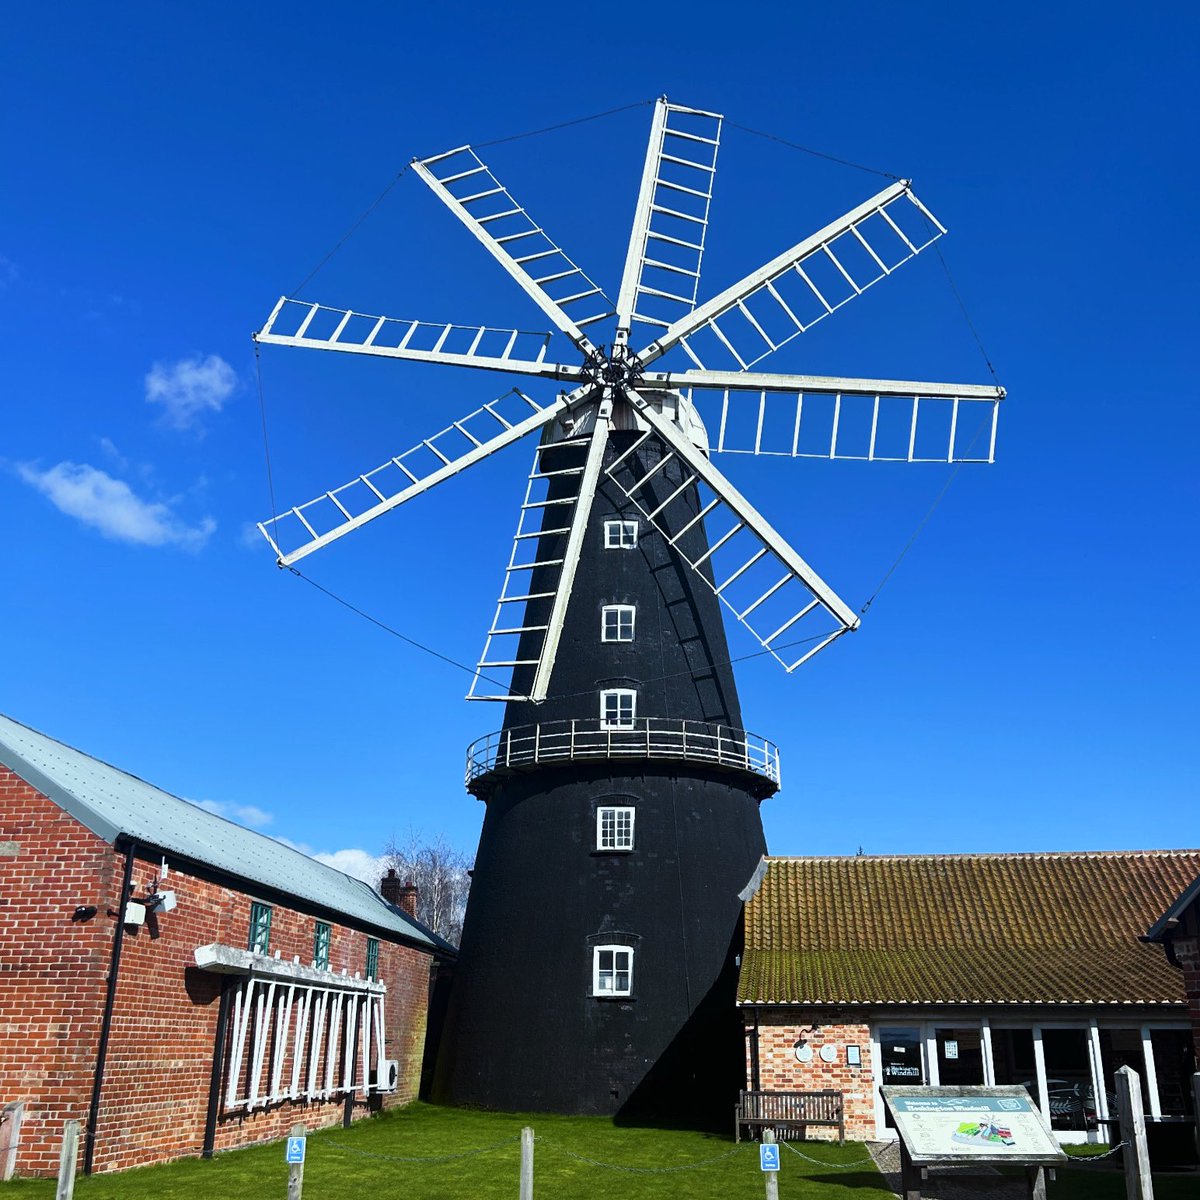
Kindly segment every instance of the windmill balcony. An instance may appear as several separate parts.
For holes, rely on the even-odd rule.
[[[628,726],[610,728],[597,719],[564,720],[516,727],[488,734],[467,747],[466,789],[476,796],[483,795],[497,776],[533,770],[539,767],[610,760],[648,760],[693,763],[754,776],[756,793],[768,797],[780,788],[780,756],[778,746],[758,735],[728,726],[694,721],[652,717],[637,719]]]

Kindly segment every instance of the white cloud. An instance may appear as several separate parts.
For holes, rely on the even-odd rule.
[[[127,484],[90,465],[65,461],[43,471],[30,464],[19,464],[16,469],[21,478],[44,494],[59,510],[96,529],[105,536],[115,540],[150,546],[176,545],[192,551],[201,549],[216,528],[216,522],[208,516],[193,526],[184,522],[164,503],[147,501],[137,496]]]
[[[164,421],[173,428],[186,429],[195,425],[200,417],[209,412],[219,412],[236,387],[237,378],[233,368],[218,355],[211,354],[206,357],[196,356],[165,364],[156,362],[145,377],[146,402],[162,404]]]
[[[119,470],[127,470],[129,466],[128,460],[122,455],[113,441],[106,436],[102,436],[99,440],[99,444],[103,452]]]
[[[262,550],[269,547],[257,525],[246,521],[242,526],[238,539],[239,544],[243,549]]]
[[[272,823],[274,815],[254,805],[245,805],[234,802],[215,800],[192,801],[204,809],[242,825],[254,828],[261,828]]]
[[[347,848],[328,853],[324,852],[311,854],[315,860],[365,882],[373,888],[377,888],[382,877],[387,873],[387,860],[361,849]]]

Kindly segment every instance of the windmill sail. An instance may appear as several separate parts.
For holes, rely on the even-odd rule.
[[[913,193],[907,181],[900,181],[794,246],[671,325],[637,357],[647,366],[678,345],[701,370],[708,362],[731,362],[739,370],[746,370],[829,315],[932,244],[945,230]]]
[[[461,325],[377,316],[281,297],[261,331],[253,335],[259,343],[353,353],[476,368],[560,380],[578,380],[583,377],[581,368],[546,362],[550,333]]]
[[[567,405],[564,398],[544,406],[515,389],[363,475],[304,504],[292,508],[257,526],[275,551],[279,565],[288,566],[402,504],[548,423]]]
[[[566,333],[584,354],[595,350],[582,328],[612,315],[613,307],[597,284],[548,236],[467,145],[437,156],[412,162],[413,168],[434,193],[474,235],[562,332]],[[525,268],[534,263],[534,274]]]
[[[639,414],[651,428],[607,472],[616,480],[615,468],[636,457],[650,442],[663,442],[665,452],[649,468],[638,473],[634,485],[622,489],[673,548],[697,525],[707,533],[706,550],[686,563],[714,591],[738,621],[790,672],[840,635],[858,627],[859,618],[684,435],[638,396]],[[684,465],[683,483],[661,496],[653,486],[654,475],[674,457]],[[690,499],[704,488],[708,500],[693,512]],[[800,629],[800,622],[811,616],[815,618]]]
[[[961,463],[993,461],[999,406],[1006,392],[999,386],[692,370],[673,375],[648,372],[643,386],[683,388],[713,434],[709,444],[712,452],[868,461]]]
[[[467,696],[468,700],[532,700],[539,673],[548,679],[548,670],[542,670],[561,585],[569,592],[572,572],[564,579],[568,543],[580,512],[590,504],[590,492],[579,505],[596,436],[592,435],[543,441],[536,449],[498,602]]]
[[[663,329],[695,307],[709,216],[723,118],[717,114],[670,104],[662,97],[656,105],[617,308],[617,340],[627,336],[633,323]]]

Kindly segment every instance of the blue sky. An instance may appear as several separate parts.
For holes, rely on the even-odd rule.
[[[785,789],[763,809],[773,853],[973,851],[1197,845],[1196,791],[1197,391],[1195,383],[1195,13],[1182,7],[886,4],[755,7],[734,27],[727,6],[658,4],[616,16],[558,5],[424,7],[364,4],[332,21],[329,6],[132,4],[9,13],[1,57],[7,182],[0,197],[0,387],[5,414],[0,491],[8,532],[1,709],[20,721],[315,851],[372,853],[413,829],[473,851],[483,810],[460,785],[466,743],[500,725],[497,707],[463,703],[467,677],[388,636],[276,567],[250,528],[270,513],[251,331],[307,275],[412,156],[491,140],[667,94],[743,125],[906,177],[950,230],[942,251],[1008,394],[993,467],[964,467],[861,627],[789,678],[768,658],[739,668],[746,725],[782,746]],[[455,659],[474,662],[493,608],[532,448],[522,444],[307,561],[308,575],[391,626]],[[474,373],[264,347],[261,363],[276,497],[289,506],[359,474],[504,391],[509,381]],[[409,172],[304,289],[306,298],[374,313],[540,329],[546,322]],[[745,460],[720,465],[855,609],[872,593],[946,481],[945,467]],[[646,107],[492,148],[485,161],[611,295],[618,282],[651,110]],[[768,361],[777,370],[987,383],[987,371],[935,255],[927,253]],[[726,126],[700,296],[709,295],[880,189],[885,181]],[[733,632],[733,654],[756,649]]]

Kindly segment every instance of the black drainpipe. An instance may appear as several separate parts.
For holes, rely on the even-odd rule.
[[[228,1018],[233,990],[231,985],[234,981],[228,976],[222,976],[221,990],[214,1043],[212,1072],[211,1074],[202,1155],[206,1159],[213,1157],[221,1088],[221,1082]]]
[[[123,940],[124,925],[123,921],[125,905],[131,892],[136,843],[129,841],[126,846],[122,888],[118,897],[106,997],[96,1062],[92,1094],[87,1123],[84,1168],[85,1175],[92,1174],[101,1094],[114,1007]],[[118,838],[118,848],[122,839]]]

